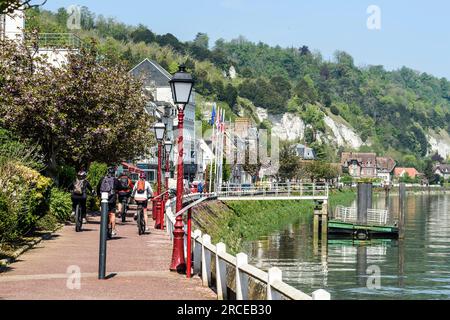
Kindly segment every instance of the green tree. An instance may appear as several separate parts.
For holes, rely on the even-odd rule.
[[[281,149],[279,157],[280,161],[279,173],[279,177],[284,181],[293,179],[297,175],[300,168],[300,162],[295,150],[295,145],[290,145],[284,144]]]
[[[148,130],[152,120],[141,110],[145,102],[141,84],[133,79],[122,66],[111,66],[98,60],[95,48],[71,55],[67,64],[57,69],[46,66],[44,61],[38,59],[30,60],[27,47],[20,47],[14,42],[2,41],[0,55],[0,94],[0,115],[3,125],[19,136],[39,145],[44,155],[49,175],[56,177],[58,164],[63,163],[80,167],[85,167],[94,160],[111,163],[142,156],[153,139]],[[37,70],[32,69],[34,65],[40,65]],[[9,62],[16,61],[15,65]]]
[[[202,48],[207,49],[209,48],[209,38],[207,34],[199,32],[196,36],[193,43],[197,46]]]
[[[135,43],[142,42],[148,44],[155,41],[156,39],[156,35],[149,29],[145,26],[141,24],[131,33],[131,37],[132,39]]]

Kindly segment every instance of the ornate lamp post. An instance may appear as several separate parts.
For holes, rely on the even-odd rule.
[[[157,196],[161,195],[161,184],[162,162],[162,144],[164,137],[166,126],[162,123],[156,123],[154,126],[154,130],[155,134],[158,144],[158,154],[157,189]],[[161,220],[161,213],[162,199],[158,198],[156,202],[156,208],[154,208],[156,213],[156,218],[155,229],[162,229],[163,227]]]
[[[176,209],[178,213],[182,208],[183,204],[182,200],[183,194],[183,179],[184,175],[183,168],[183,134],[184,112],[185,107],[189,102],[194,82],[191,74],[187,73],[184,66],[180,66],[178,71],[169,82],[171,87],[174,102],[178,107],[178,145],[177,180]],[[170,270],[173,271],[184,272],[186,269],[186,265],[184,257],[184,233],[182,216],[177,216],[173,231],[174,239],[172,259]]]
[[[166,165],[165,172],[165,181],[166,193],[169,189],[170,167],[170,155],[172,148],[173,143],[169,140],[166,140],[164,144],[165,150]],[[162,214],[161,212],[162,221],[161,219],[162,228],[164,228],[164,214],[165,204],[169,198],[169,194],[167,192],[165,198],[162,208]]]

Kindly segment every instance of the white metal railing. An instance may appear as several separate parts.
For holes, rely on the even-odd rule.
[[[221,187],[217,195],[221,197],[250,197],[254,196],[277,197],[324,197],[328,198],[329,194],[329,184],[301,183],[261,183],[256,185],[252,184],[244,185],[246,184],[226,184]]]
[[[193,273],[201,276],[203,286],[211,287],[212,263],[212,255],[215,255],[215,269],[217,296],[218,300],[224,300],[228,299],[227,288],[229,273],[227,273],[227,265],[232,266],[235,271],[235,287],[237,300],[248,300],[249,296],[249,286],[248,282],[250,278],[254,279],[264,284],[266,288],[266,300],[279,300],[284,298],[290,300],[330,300],[331,296],[328,292],[322,289],[313,292],[310,296],[282,281],[282,271],[278,268],[271,268],[266,272],[259,269],[252,265],[248,264],[248,257],[245,253],[240,253],[235,256],[227,253],[225,243],[219,243],[214,246],[211,242],[211,238],[208,234],[204,234],[199,230],[195,230],[191,235],[193,258]],[[176,216],[175,211],[176,198],[167,201],[166,206],[166,215],[167,233],[173,241],[173,233]],[[190,200],[199,199],[205,195],[196,194],[184,196],[183,200]],[[187,244],[185,240],[185,256],[192,254],[186,250]],[[216,194],[210,194],[206,197],[216,196]],[[189,238],[186,233],[185,239]]]
[[[37,36],[37,43],[40,49],[46,49],[53,48],[66,49],[80,49],[84,46],[83,42],[79,37],[74,34],[70,33],[39,33]],[[28,34],[26,34],[25,37],[27,41],[31,41],[32,37]]]
[[[389,211],[386,209],[367,209],[367,224],[372,225],[379,225],[381,226],[386,225],[390,222],[389,215]],[[334,215],[334,219],[344,222],[348,222],[355,223],[358,221],[357,212],[357,208],[353,207],[349,207],[337,206]]]

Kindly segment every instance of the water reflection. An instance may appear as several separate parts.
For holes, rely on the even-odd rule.
[[[252,263],[260,268],[265,269],[275,266],[283,270],[283,279],[288,283],[308,293],[320,288],[328,289],[334,299],[450,299],[450,196],[440,195],[408,196],[407,207],[405,239],[401,241],[393,240],[374,240],[367,242],[357,242],[350,240],[332,240],[322,241],[313,237],[312,228],[313,214],[302,217],[300,221],[270,235],[261,238],[257,241],[246,243],[244,251],[248,253]],[[380,270],[379,278],[381,286],[378,290],[366,285],[374,282],[373,270]],[[394,213],[398,212],[398,198],[391,196],[390,210]],[[374,201],[375,208],[384,208],[386,201],[383,197],[377,197]]]

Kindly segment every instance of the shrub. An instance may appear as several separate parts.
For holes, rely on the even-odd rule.
[[[340,111],[337,107],[337,106],[333,104],[330,108],[330,110],[334,115],[338,116],[340,115]]]
[[[8,204],[5,195],[0,193],[0,244],[2,243],[14,241],[18,237],[17,228],[17,220],[14,216],[9,213]]]
[[[87,179],[93,188],[96,188],[102,178],[106,175],[108,167],[107,164],[103,163],[94,162],[90,165],[89,169]]]
[[[65,192],[55,187],[51,189],[50,204],[50,215],[56,218],[59,222],[63,222],[67,221],[70,217],[72,209],[72,202],[70,193]]]
[[[3,198],[7,200],[7,207],[6,211],[9,217],[11,228],[5,231],[7,235],[1,234],[2,239],[9,239],[14,238],[19,235],[24,235],[33,229],[36,225],[37,221],[48,213],[49,207],[50,190],[52,185],[52,180],[43,176],[36,171],[14,161],[11,161],[0,165],[0,192]]]
[[[87,179],[93,188],[96,189],[98,185],[102,178],[106,175],[108,167],[108,165],[104,163],[93,162],[90,166],[89,169]],[[88,196],[87,203],[88,210],[97,211],[100,209],[100,202],[98,198],[96,197]]]

